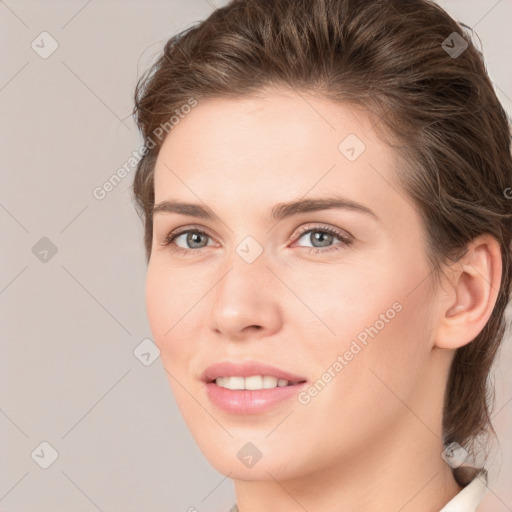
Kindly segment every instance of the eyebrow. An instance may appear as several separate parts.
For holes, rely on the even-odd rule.
[[[269,217],[270,221],[279,221],[291,216],[305,213],[330,209],[343,209],[367,214],[377,219],[377,215],[368,207],[349,199],[338,196],[331,196],[327,197],[294,200],[289,202],[277,203],[272,209]],[[163,213],[174,213],[182,215],[197,217],[203,219],[218,220],[219,218],[211,209],[204,205],[170,200],[165,200],[153,206],[153,216]]]

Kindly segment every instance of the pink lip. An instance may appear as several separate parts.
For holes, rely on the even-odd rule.
[[[238,376],[247,377],[256,375],[269,376],[273,376],[279,379],[285,379],[294,384],[308,380],[304,377],[296,375],[289,372],[267,364],[253,361],[247,361],[242,363],[223,362],[214,364],[208,367],[202,374],[202,380],[208,383],[212,382],[218,377]]]
[[[267,411],[279,403],[296,395],[306,384],[307,379],[276,367],[267,364],[251,361],[238,364],[227,362],[218,363],[208,367],[202,375],[202,379],[206,384],[206,392],[211,402],[224,411],[234,414],[254,414]],[[289,381],[291,385],[267,389],[255,390],[230,390],[217,385],[214,381],[218,377],[240,376],[247,377],[255,375],[270,376]]]
[[[306,382],[299,384],[260,390],[230,390],[217,385],[214,381],[206,384],[206,392],[211,402],[224,411],[234,414],[254,414],[264,412],[271,409],[281,402],[296,396],[298,392],[306,386]]]

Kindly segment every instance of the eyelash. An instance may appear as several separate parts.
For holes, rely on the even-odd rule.
[[[318,226],[310,226],[302,228],[296,237],[298,241],[305,234],[309,232],[318,232],[327,233],[339,238],[344,245],[348,246],[352,244],[353,240],[345,235],[341,232],[333,228],[326,226],[316,225]],[[173,233],[171,232],[161,244],[163,246],[170,246],[177,237],[185,233],[194,232],[212,238],[207,232],[201,229],[188,227],[190,228]],[[186,249],[175,246],[172,250],[179,254],[191,255],[192,253],[196,255],[201,253],[205,247],[197,249]],[[309,254],[314,250],[318,253],[325,253],[342,248],[338,246],[329,246],[324,248],[310,247]]]

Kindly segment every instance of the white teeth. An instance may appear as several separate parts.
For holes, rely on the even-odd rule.
[[[256,375],[255,376],[243,377],[239,376],[227,377],[219,377],[214,381],[218,386],[234,390],[244,390],[242,389],[253,390],[268,389],[276,387],[281,387],[289,385],[288,381],[284,379],[278,379],[277,377]]]

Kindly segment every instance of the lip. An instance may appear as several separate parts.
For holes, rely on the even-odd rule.
[[[307,384],[306,382],[298,384],[259,390],[232,390],[219,386],[214,382],[206,383],[206,393],[209,399],[215,406],[228,413],[241,415],[262,413],[270,410],[282,403],[296,396]]]
[[[294,385],[308,380],[306,378],[292,373],[277,367],[264,363],[253,361],[247,361],[239,363],[230,362],[226,361],[213,364],[206,369],[201,376],[203,381],[207,383],[211,383],[218,377],[225,377],[238,376],[247,377],[256,375],[267,376],[273,376],[279,379],[285,379]]]
[[[206,384],[206,393],[210,401],[219,408],[231,414],[255,414],[267,411],[275,407],[279,404],[294,397],[308,383],[306,378],[268,364],[254,361],[247,361],[242,363],[222,362],[211,365],[202,373],[202,379]],[[254,375],[271,376],[281,379],[286,379],[290,384],[286,386],[257,390],[232,390],[219,386],[214,382],[217,377],[224,377],[237,376],[248,377]]]

